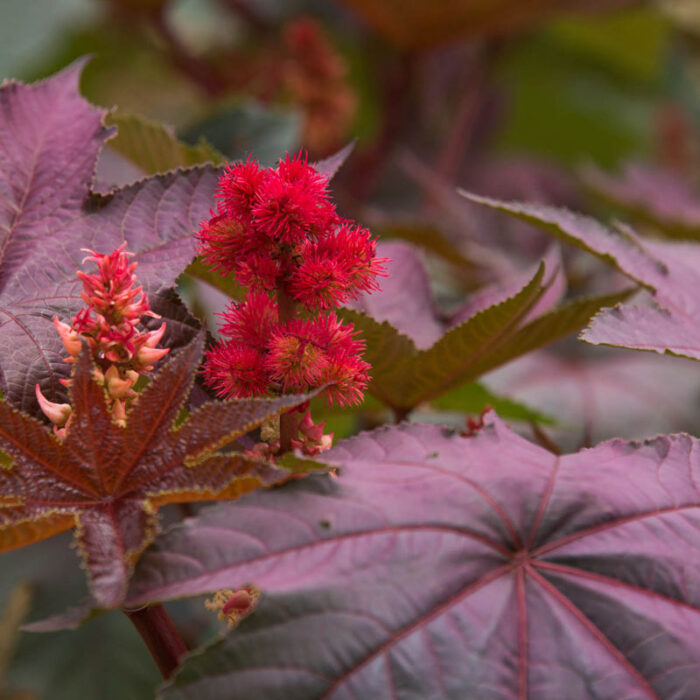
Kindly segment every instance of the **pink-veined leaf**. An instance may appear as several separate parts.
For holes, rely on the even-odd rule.
[[[163,694],[166,699],[225,698],[232,687],[243,697],[328,698],[440,697],[557,700],[617,700],[621,698],[690,699],[700,683],[700,586],[700,551],[694,544],[700,524],[700,444],[688,435],[661,436],[636,444],[616,439],[560,458],[514,434],[492,413],[481,430],[468,439],[431,425],[407,424],[383,428],[346,440],[324,455],[326,463],[339,468],[339,477],[313,477],[265,494],[208,509],[165,532],[142,558],[131,585],[128,603],[136,605],[255,583],[263,592],[258,610],[229,635],[190,657]]]

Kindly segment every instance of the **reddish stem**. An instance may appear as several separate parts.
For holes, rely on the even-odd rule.
[[[352,194],[356,200],[364,200],[369,196],[376,182],[379,172],[395,146],[409,112],[408,107],[415,65],[415,58],[411,53],[398,56],[394,65],[389,68],[385,77],[383,93],[384,99],[382,124],[377,140],[372,148],[354,157],[353,179],[349,184]]]
[[[394,408],[392,409],[394,416],[394,423],[398,424],[406,420],[409,416],[411,412],[411,409],[401,408]]]
[[[164,679],[168,679],[177,668],[183,656],[187,652],[187,648],[169,616],[161,604],[158,604],[136,610],[124,610],[145,643]]]
[[[285,323],[292,320],[297,314],[297,304],[287,293],[282,282],[279,282],[277,286],[278,317],[280,323]],[[291,443],[295,433],[295,425],[296,421],[290,412],[280,415],[280,455],[285,453],[291,451],[292,447]]]
[[[171,61],[176,68],[205,91],[211,98],[219,95],[225,90],[226,86],[222,80],[207,62],[194,55],[185,45],[171,28],[164,14],[161,12],[150,17],[152,25],[166,45]]]
[[[485,55],[486,51],[482,50],[474,59],[468,70],[468,74],[464,85],[461,90],[462,94],[453,121],[453,125],[444,142],[436,164],[436,170],[443,181],[452,182],[462,161],[465,151],[472,141],[480,110],[483,106],[484,94],[487,78],[487,72],[490,55]]]
[[[561,455],[561,450],[559,447],[544,431],[535,421],[531,421],[530,425],[537,443],[547,450],[558,456]]]

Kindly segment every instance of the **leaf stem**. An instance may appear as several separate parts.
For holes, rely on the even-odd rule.
[[[162,604],[158,604],[135,610],[123,610],[137,630],[150,652],[164,679],[168,679],[174,672],[183,656],[187,651],[187,647]]]
[[[394,423],[398,424],[406,420],[411,413],[412,409],[405,408],[401,408],[393,407],[392,409],[394,416]]]
[[[297,303],[287,293],[282,282],[279,282],[276,287],[278,307],[278,317],[280,323],[285,323],[293,319],[297,314]],[[295,422],[293,417],[290,412],[280,415],[280,446],[279,455],[281,455],[292,450],[291,442],[295,431]]]

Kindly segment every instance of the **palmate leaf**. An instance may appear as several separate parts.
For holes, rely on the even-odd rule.
[[[146,179],[105,196],[91,194],[90,187],[98,151],[115,130],[102,124],[106,112],[88,104],[77,92],[83,60],[46,80],[29,86],[11,81],[0,86],[0,256],[0,381],[5,397],[20,409],[39,414],[33,387],[39,381],[46,396],[55,401],[66,398],[58,379],[67,375],[63,349],[51,319],[56,314],[66,322],[81,307],[80,286],[75,276],[88,247],[108,254],[125,240],[137,263],[139,280],[150,297],[174,285],[175,279],[195,255],[194,232],[210,208],[219,174],[211,165]]]
[[[342,310],[342,316],[353,323],[367,343],[366,359],[372,366],[370,392],[384,403],[400,413],[408,412],[421,403],[437,397],[520,355],[565,336],[581,328],[601,306],[611,305],[626,297],[629,292],[573,301],[551,311],[562,293],[559,267],[551,255],[531,276],[525,276],[517,283],[487,290],[467,313],[455,315],[458,324],[445,332],[435,313],[425,272],[413,248],[405,243],[382,244],[378,252],[392,259],[393,267],[381,294],[363,298],[351,309]],[[373,316],[361,312],[358,308],[368,310]]]
[[[242,454],[215,452],[218,448],[311,397],[306,395],[204,404],[191,414],[184,424],[173,430],[174,422],[191,389],[195,373],[201,359],[203,341],[201,336],[166,363],[139,397],[131,411],[125,429],[113,424],[105,403],[103,389],[91,379],[92,367],[87,351],[81,355],[70,387],[74,418],[67,438],[61,443],[38,421],[0,402],[0,447],[14,459],[11,467],[0,470],[0,551],[5,551],[34,542],[75,526],[77,543],[85,561],[91,590],[98,607],[115,607],[122,601],[134,562],[156,533],[156,509],[165,503],[234,498],[253,489],[274,484],[289,477],[289,472],[268,462],[255,460]]]
[[[468,198],[536,225],[594,254],[652,292],[657,306],[639,306],[625,304],[598,314],[580,337],[587,342],[672,354],[700,360],[700,297],[697,292],[700,285],[700,245],[692,243],[661,243],[642,239],[628,227],[619,225],[615,231],[607,228],[594,219],[562,209],[537,205],[504,202],[465,193]]]
[[[700,588],[694,584],[700,574],[700,550],[693,546],[700,526],[700,443],[688,435],[660,436],[640,444],[614,440],[560,458],[514,434],[492,413],[481,430],[468,439],[431,425],[409,424],[387,427],[346,440],[324,455],[324,462],[340,469],[338,478],[314,477],[265,495],[250,494],[233,506],[222,504],[176,526],[157,539],[138,565],[127,600],[134,605],[256,583],[263,591],[259,609],[230,634],[190,657],[163,693],[164,698],[226,698],[232,687],[240,697],[291,698],[483,698],[549,700],[618,700],[622,698],[692,698],[700,681]]]

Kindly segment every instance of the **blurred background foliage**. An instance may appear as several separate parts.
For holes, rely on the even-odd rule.
[[[100,157],[95,187],[103,190],[169,168],[255,156],[267,166],[288,150],[304,146],[314,160],[326,157],[356,138],[355,151],[332,184],[342,212],[368,226],[382,238],[401,238],[421,247],[432,275],[438,310],[446,319],[467,293],[530,265],[550,244],[549,238],[523,224],[471,206],[455,194],[457,185],[483,194],[570,206],[605,217],[621,213],[648,234],[699,238],[700,4],[697,0],[78,0],[4,0],[0,4],[0,76],[28,81],[44,78],[84,54],[94,55],[84,74],[82,91],[92,102],[110,108],[120,133]],[[571,339],[421,407],[416,417],[464,424],[465,413],[478,413],[487,402],[544,443],[572,448],[617,434],[632,437],[668,430],[698,430],[700,391],[696,369],[683,361],[586,347]],[[26,617],[39,617],[78,599],[84,586],[73,552],[62,538],[3,556],[0,580],[0,698],[151,698],[159,678],[141,644],[121,615],[106,615],[73,633],[17,636],[17,624]],[[241,289],[216,279],[195,263],[181,282],[191,308],[215,326],[214,312],[226,302],[221,287],[236,296]],[[584,255],[564,251],[570,295],[619,288],[619,280]],[[360,412],[325,411],[329,424],[339,437],[392,418],[377,400],[370,397]],[[196,600],[173,610],[190,643],[195,644],[219,629]],[[677,208],[653,206],[661,182]]]

